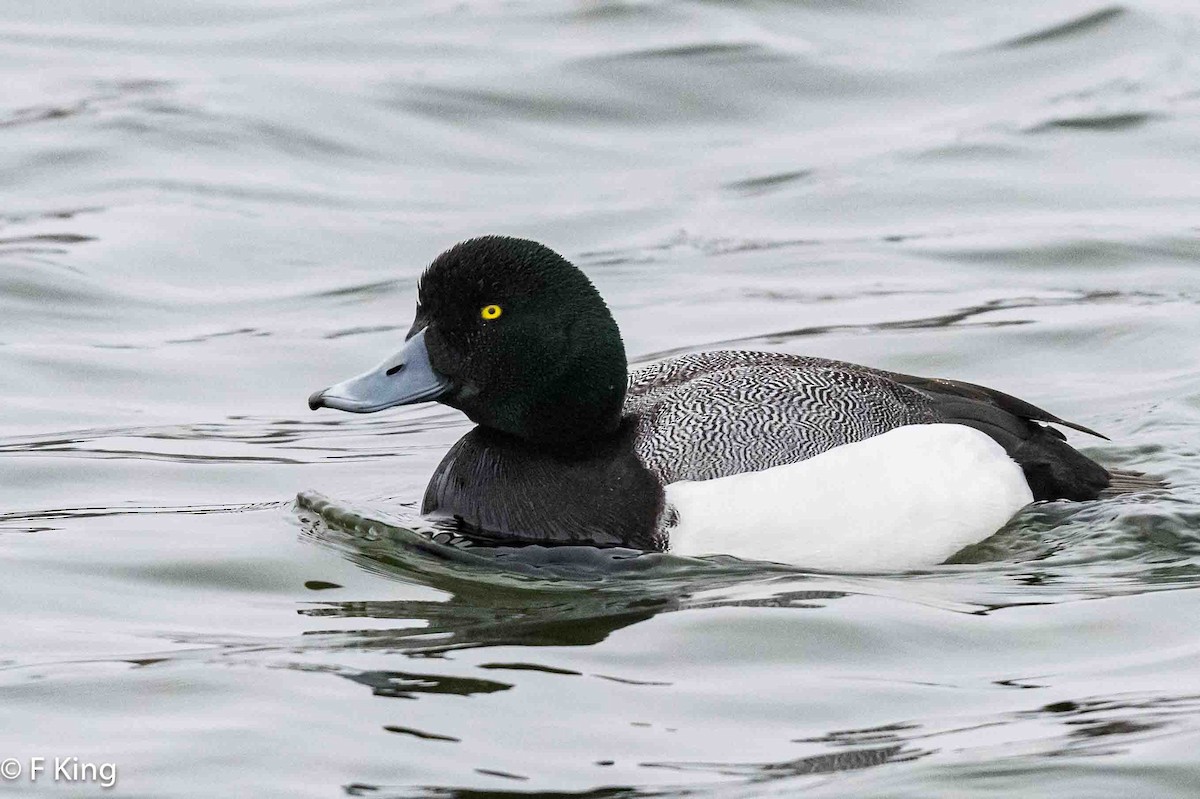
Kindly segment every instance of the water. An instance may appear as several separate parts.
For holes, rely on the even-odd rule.
[[[695,796],[1194,796],[1200,783],[1200,467],[1200,288],[1200,13],[1187,2],[830,3],[404,3],[318,0],[98,2],[0,2],[0,175],[0,554],[6,569],[0,593],[0,758],[69,757],[118,767],[117,796]],[[583,266],[609,300],[635,358],[725,345],[784,350],[990,384],[1107,433],[1112,442],[1071,437],[1098,460],[1167,476],[1171,495],[1035,508],[957,563],[908,574],[828,574],[739,562],[541,555],[488,561],[415,548],[403,525],[441,453],[468,428],[458,414],[432,406],[366,417],[308,412],[306,395],[390,353],[408,326],[418,272],[451,242],[491,231],[541,239]],[[47,792],[25,774],[0,786],[11,794]],[[106,793],[94,783],[58,786],[73,795]]]

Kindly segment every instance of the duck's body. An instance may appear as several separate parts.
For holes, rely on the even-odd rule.
[[[708,352],[671,358],[628,374],[615,323],[583,273],[534,242],[491,237],[461,244],[436,259],[422,280],[417,318],[404,351],[372,372],[314,395],[309,404],[362,412],[433,398],[464,411],[479,424],[448,452],[427,487],[422,513],[455,520],[472,535],[509,542],[594,544],[701,554],[719,553],[834,568],[900,568],[938,563],[962,547],[987,537],[1033,499],[1095,499],[1110,485],[1111,473],[1070,447],[1049,422],[1091,432],[1008,395],[971,384],[896,374],[845,363],[776,353]]]
[[[630,374],[619,434],[567,451],[551,450],[478,427],[445,456],[426,492],[422,513],[455,520],[489,538],[544,543],[585,543],[788,561],[819,567],[906,567],[938,562],[991,534],[1033,499],[1094,498],[1110,482],[1106,471],[1065,444],[1059,433],[1032,420],[1062,421],[1012,398],[968,384],[924,380],[834,361],[775,353],[722,351],[684,355],[656,363]]]

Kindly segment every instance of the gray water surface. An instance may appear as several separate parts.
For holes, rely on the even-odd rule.
[[[60,785],[67,793],[121,796],[404,797],[556,796],[1189,797],[1200,794],[1200,285],[1200,8],[1185,0],[960,2],[443,2],[0,1],[0,563],[0,758],[63,757],[118,765],[118,786]],[[539,238],[585,268],[610,303],[633,359],[724,346],[796,352],[993,385],[1109,435],[1070,439],[1099,461],[1167,476],[1171,494],[1034,507],[956,563],[909,574],[828,574],[738,561],[531,555],[525,561],[452,559],[418,548],[404,528],[435,464],[470,424],[438,405],[361,417],[306,410],[307,394],[381,360],[408,330],[419,271],[450,243],[487,232]],[[53,786],[23,775],[0,789],[40,796]]]

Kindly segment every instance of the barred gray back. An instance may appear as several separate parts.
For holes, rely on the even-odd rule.
[[[677,356],[635,371],[630,375],[624,413],[639,418],[636,454],[663,483],[714,478],[797,462],[838,446],[874,436],[898,426],[935,421],[930,398],[896,382],[883,373],[847,363],[778,353],[719,351]]]

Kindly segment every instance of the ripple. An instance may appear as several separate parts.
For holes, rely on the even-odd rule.
[[[403,727],[396,725],[384,725],[383,729],[388,732],[398,734],[411,736],[423,740],[440,741],[458,743],[461,739],[451,736],[433,733],[408,727]]]
[[[1069,38],[1087,35],[1118,20],[1128,14],[1128,10],[1120,6],[1108,6],[1052,26],[1013,38],[996,45],[996,49],[1018,49]]]
[[[766,763],[672,763],[662,762],[641,764],[646,767],[749,778],[755,783],[767,781],[866,769],[891,763],[910,762],[931,754],[928,750],[907,749],[898,746],[862,749],[803,757],[790,761]]]
[[[716,237],[698,235],[686,230],[682,230],[661,243],[626,248],[584,251],[577,256],[576,261],[581,266],[598,266],[649,263],[672,259],[683,253],[691,252],[711,257],[743,253],[764,252],[820,244],[821,240],[808,238],[791,238],[787,239]]]
[[[457,412],[433,408],[394,418],[336,418],[299,420],[251,417],[231,417],[227,421],[155,427],[97,428],[0,439],[0,456],[59,456],[106,459],[116,458],[218,463],[307,463],[325,460],[367,460],[395,455],[394,437],[457,428],[463,424]]]
[[[0,117],[0,128],[16,127],[64,119],[85,114],[89,109],[88,101],[80,101],[68,106],[37,106],[19,109],[4,117]]]
[[[96,237],[78,234],[58,233],[60,234],[38,234],[5,238],[0,238],[0,246],[22,245],[47,243],[51,244],[68,245],[95,241]],[[56,249],[55,252],[63,252]]]
[[[1174,299],[1136,292],[1127,296],[1117,292],[1083,292],[1066,297],[1028,298],[1004,298],[992,300],[946,313],[923,317],[873,323],[817,325],[709,342],[640,355],[633,359],[637,363],[644,363],[699,350],[736,346],[740,347],[756,345],[781,346],[800,339],[836,333],[872,333],[909,330],[916,331],[954,327],[958,328],[969,327],[996,328],[1034,324],[1037,319],[983,319],[986,315],[1020,309],[1035,309],[1114,302],[1124,303],[1135,297],[1145,303]]]
[[[804,169],[753,178],[749,178],[728,183],[724,185],[725,189],[740,193],[746,196],[757,196],[769,193],[783,186],[804,180],[814,175],[814,170]]]
[[[717,61],[776,60],[783,58],[780,54],[773,52],[762,44],[754,42],[704,42],[666,47],[652,47],[590,58],[589,63],[624,62],[651,60]]]
[[[1058,129],[1109,132],[1118,132],[1140,127],[1154,120],[1161,118],[1160,114],[1145,112],[1129,112],[1127,113],[1101,114],[1055,118],[1039,124],[1029,129],[1030,132],[1041,132]]]

